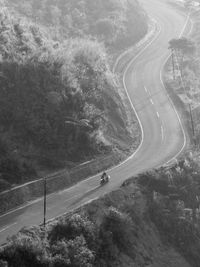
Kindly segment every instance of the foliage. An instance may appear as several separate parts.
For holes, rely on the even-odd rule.
[[[84,215],[76,214],[76,213],[68,217],[64,217],[50,225],[46,229],[46,238],[43,230],[37,227],[22,230],[17,236],[12,237],[8,244],[0,253],[0,259],[10,266],[50,266],[55,267],[68,266],[81,267],[104,266],[112,266],[112,263],[117,260],[119,252],[123,252],[133,258],[135,257],[133,249],[133,231],[133,223],[130,217],[125,213],[111,207],[105,213],[99,224],[92,222]]]
[[[200,237],[199,210],[200,184],[199,176],[200,172],[199,165],[194,161],[189,158],[181,161],[173,167],[167,170],[164,169],[157,172],[157,179],[153,179],[149,176],[149,182],[144,186],[148,188],[147,193],[148,199],[148,212],[152,221],[154,222],[165,241],[170,243],[181,251],[181,252],[192,265],[196,267],[199,265],[199,261]],[[167,179],[167,182],[160,182]]]
[[[143,248],[145,252],[146,243],[148,238],[155,237],[150,230],[156,228],[151,225],[152,221],[157,228],[164,243],[176,248],[194,267],[199,265],[200,234],[199,213],[200,185],[199,177],[200,171],[198,160],[194,160],[189,156],[169,168],[166,167],[146,173],[142,174],[137,177],[137,183],[131,184],[129,180],[126,187],[129,193],[122,196],[120,193],[115,196],[104,198],[105,202],[102,210],[102,201],[95,203],[91,210],[86,208],[82,210],[80,214],[74,213],[71,215],[66,215],[47,225],[46,232],[46,236],[41,228],[24,229],[17,237],[12,238],[3,251],[0,251],[0,259],[6,267],[6,261],[9,266],[25,266],[35,264],[34,266],[51,266],[55,267],[68,266],[98,267],[103,266],[107,267],[116,266],[120,254],[136,262]],[[150,248],[150,252],[144,253],[145,262],[151,263],[152,250]],[[133,198],[131,187],[139,186],[135,189]],[[119,196],[121,203],[116,202]],[[96,210],[99,204],[101,210]],[[191,212],[196,209],[196,214]],[[156,253],[158,252],[156,244]]]
[[[183,78],[183,64],[185,56],[190,56],[194,54],[196,49],[195,44],[193,41],[188,39],[184,37],[182,37],[178,39],[173,39],[169,41],[169,49],[171,49],[172,56],[173,62],[173,66],[177,65],[176,64],[176,62],[177,60],[179,65],[181,77]]]
[[[122,47],[132,45],[140,39],[147,31],[147,18],[137,0],[127,1],[114,0],[105,1],[91,0],[87,1],[83,0],[75,0],[65,1],[61,0],[57,1],[53,0],[47,0],[42,2],[38,0],[31,0],[24,2],[13,1],[9,0],[9,4],[17,9],[19,13],[25,15],[35,21],[50,28],[52,33],[54,33],[54,38],[63,40],[67,38],[88,36],[92,35],[103,41],[110,46]]]
[[[68,240],[72,240],[77,236],[78,236],[82,235],[91,249],[95,247],[95,237],[96,239],[95,227],[93,223],[88,220],[88,219],[83,217],[78,214],[73,214],[69,219],[62,221],[62,220],[55,225],[52,229],[49,235],[49,239],[52,244],[56,241],[62,240],[64,238]]]
[[[47,0],[43,1],[31,0],[25,2],[13,0],[5,2],[2,0],[0,14],[0,121],[1,128],[0,135],[0,148],[2,152],[0,158],[0,177],[2,186],[0,190],[7,189],[13,184],[19,184],[37,176],[37,170],[56,169],[63,167],[67,161],[79,161],[90,158],[95,154],[106,153],[112,149],[110,141],[106,140],[105,135],[110,131],[115,131],[114,127],[109,127],[110,113],[115,113],[115,117],[120,123],[120,127],[129,134],[126,130],[126,114],[120,97],[114,90],[113,76],[109,68],[108,57],[103,44],[97,41],[103,42],[110,47],[123,47],[131,45],[140,39],[147,31],[146,16],[136,0],[130,2],[125,0],[93,1],[76,0],[64,1]]]
[[[194,42],[184,37],[182,37],[178,39],[173,39],[169,41],[169,48],[181,53],[184,55],[187,54],[193,54],[195,50],[195,47]]]
[[[113,260],[117,259],[120,252],[123,252],[133,258],[134,258],[133,242],[133,238],[135,234],[133,227],[133,222],[130,217],[130,216],[125,213],[118,210],[115,208],[111,207],[105,212],[99,231],[99,246],[97,254],[96,263],[97,261],[97,266],[108,266],[104,264],[113,264]]]
[[[31,237],[31,236],[23,234],[18,234],[18,236],[14,236],[10,241],[7,247],[3,251],[1,254],[0,258],[5,261],[8,262],[9,266],[17,267],[18,266],[24,267],[28,266],[33,267],[33,266],[38,267],[47,266],[46,258],[46,254],[44,244],[38,236]]]
[[[107,150],[106,146],[97,139],[100,128],[106,127],[107,106],[105,106],[104,95],[107,90],[113,90],[112,74],[110,72],[104,47],[96,41],[75,39],[66,41],[62,44],[53,42],[50,37],[33,24],[13,17],[5,7],[1,9],[0,17],[1,25],[0,37],[2,41],[0,49],[1,56],[0,69],[0,122],[1,126],[0,143],[2,150],[0,161],[0,167],[1,179],[11,183],[21,183],[27,179],[26,177],[36,175],[35,170],[38,166],[52,168],[64,166],[65,160],[76,161]]]
[[[50,239],[46,239],[45,234],[40,228],[24,229],[17,235],[11,238],[7,245],[0,253],[0,260],[7,262],[9,266],[25,266],[48,266],[59,267],[63,266],[86,267],[92,267],[94,261],[95,255],[92,249],[95,246],[92,246],[92,242],[96,241],[95,230],[94,225],[86,217],[82,217],[75,213],[73,216],[66,220],[66,227],[68,224],[68,229],[63,227],[61,232],[60,230],[61,226],[60,222],[54,227],[48,230]],[[51,240],[53,236],[56,240]],[[71,234],[70,229],[72,230],[73,234]],[[66,232],[63,230],[67,229]]]
[[[87,245],[85,240],[83,236],[82,235],[80,236],[76,236],[75,238],[68,241],[63,240],[56,243],[55,243],[51,249],[52,251],[52,262],[54,267],[64,266],[85,267],[90,267],[94,266],[92,264],[94,260],[94,256],[92,251],[87,248]]]

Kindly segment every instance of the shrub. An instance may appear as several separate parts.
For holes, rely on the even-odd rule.
[[[97,258],[99,259],[103,258],[105,261],[106,259],[109,261],[113,259],[116,259],[119,252],[120,251],[124,252],[134,258],[134,252],[131,245],[132,245],[131,240],[133,237],[132,233],[133,231],[132,225],[132,221],[128,215],[124,213],[122,213],[116,209],[112,207],[108,209],[108,210],[104,216],[103,220],[100,226],[99,236],[100,242],[98,254]]]
[[[16,267],[20,266],[21,267],[28,267],[26,266],[35,267],[43,267],[47,266],[45,246],[44,245],[38,236],[34,236],[34,238],[25,234],[21,233],[16,236],[12,237],[8,245],[0,254],[0,259],[7,261],[9,266]]]
[[[88,247],[94,249],[95,245],[96,233],[96,229],[93,223],[86,218],[78,214],[74,214],[69,218],[62,220],[55,225],[50,232],[48,237],[51,243],[53,243],[56,241],[62,240],[63,238],[67,240],[72,240],[78,236],[82,235],[85,239],[87,243]]]
[[[75,239],[71,240],[68,241],[67,244],[69,252],[69,256],[71,261],[71,266],[78,267],[90,267],[94,266],[91,264],[93,263],[95,258],[93,252],[89,249],[87,248],[87,244],[83,236],[81,235],[82,236],[77,236]]]

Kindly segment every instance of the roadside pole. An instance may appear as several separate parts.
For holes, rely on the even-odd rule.
[[[192,111],[191,107],[191,103],[189,103],[189,107],[190,117],[192,129],[192,133],[193,137],[194,145],[196,145],[195,136],[195,132],[194,123]]]
[[[44,186],[44,218],[43,225],[45,230],[46,224],[46,178],[45,176],[43,180],[44,184],[43,182]]]

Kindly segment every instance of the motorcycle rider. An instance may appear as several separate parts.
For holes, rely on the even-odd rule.
[[[105,181],[104,182],[108,180],[108,176],[106,172],[104,171],[102,175],[101,176],[101,181]]]

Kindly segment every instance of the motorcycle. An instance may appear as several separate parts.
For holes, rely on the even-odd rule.
[[[105,174],[101,176],[100,185],[103,185],[109,182],[110,176],[106,174]]]

